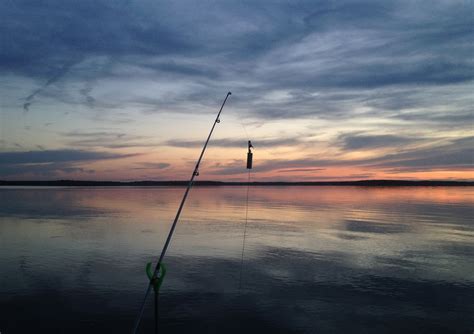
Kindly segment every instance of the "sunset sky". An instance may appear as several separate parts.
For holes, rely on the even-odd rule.
[[[414,179],[473,180],[474,136],[473,100],[474,56],[473,1],[219,1],[97,0],[63,1],[14,0],[0,2],[0,180],[183,180],[188,178],[217,112],[227,92],[232,91],[201,167],[199,180],[246,180],[245,164],[247,139],[255,145],[253,180],[315,181],[373,179]]]

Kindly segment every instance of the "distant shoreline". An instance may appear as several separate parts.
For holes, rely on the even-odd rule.
[[[233,182],[211,181],[195,181],[194,186],[244,186],[248,185],[253,186],[355,186],[378,187],[396,187],[419,186],[474,186],[474,181],[419,181],[397,180],[361,180],[357,181],[326,181],[304,182]],[[48,186],[79,187],[141,187],[180,186],[186,186],[189,181],[131,181],[127,182],[119,181],[84,181],[66,180],[44,181],[0,181],[0,186],[34,186],[43,187]]]

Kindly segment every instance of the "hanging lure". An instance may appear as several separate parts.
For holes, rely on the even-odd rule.
[[[252,169],[253,155],[251,148],[253,148],[253,146],[250,140],[249,139],[248,143],[247,164],[247,169]]]

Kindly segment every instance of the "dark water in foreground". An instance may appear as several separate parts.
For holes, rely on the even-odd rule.
[[[241,291],[238,292],[245,209],[245,187],[193,188],[166,260],[168,273],[162,288],[160,333],[473,333],[474,327],[474,188],[252,187]],[[147,283],[144,269],[146,262],[153,260],[161,248],[184,188],[0,188],[0,330],[2,334],[21,333],[129,333]],[[153,333],[152,302],[151,297],[140,332]]]

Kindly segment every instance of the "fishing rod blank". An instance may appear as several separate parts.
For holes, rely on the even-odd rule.
[[[158,275],[162,262],[167,250],[171,240],[173,234],[186,200],[189,192],[194,182],[194,178],[199,175],[199,167],[212,134],[217,123],[221,123],[219,117],[228,98],[231,94],[231,92],[228,92],[222,104],[215,120],[195,166],[194,170],[192,174],[181,202],[172,225],[163,248],[158,261],[153,272],[153,275],[149,283],[143,300],[141,306],[139,313],[136,319],[132,333],[136,333],[140,324],[141,319],[143,315],[147,297],[155,283],[158,279]]]

